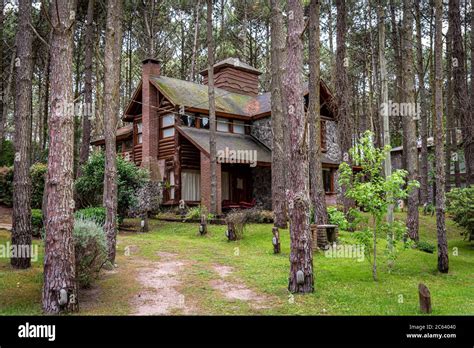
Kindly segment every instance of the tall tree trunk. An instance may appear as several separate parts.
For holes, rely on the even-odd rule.
[[[16,55],[15,49],[14,47],[10,62],[8,79],[4,91],[2,101],[1,100],[2,106],[2,113],[0,116],[0,152],[2,149],[4,136],[8,113],[8,104],[10,100],[11,89],[13,82],[14,70]]]
[[[423,204],[428,203],[428,146],[427,142],[428,134],[428,117],[427,113],[428,109],[426,101],[426,93],[424,80],[425,76],[424,72],[422,38],[422,20],[419,1],[415,1],[416,25],[416,34],[417,70],[419,88],[418,91],[418,99],[420,122],[421,154],[420,152],[420,203]]]
[[[73,186],[73,153],[74,135],[73,131],[74,121],[72,112],[68,112],[66,106],[72,103],[72,70],[73,38],[76,7],[75,1],[66,2],[51,2],[52,37],[50,50],[51,58],[51,97],[50,101],[51,111],[49,126],[49,149],[47,183],[47,200],[45,228],[46,232],[44,267],[44,280],[42,300],[43,310],[48,313],[54,313],[74,311],[78,310],[78,305],[74,247],[73,237],[74,211]]]
[[[32,51],[33,35],[30,27],[32,6],[30,0],[20,0],[19,5],[19,22],[17,32],[17,39],[16,84],[15,133],[14,139],[15,151],[14,169],[13,190],[13,210],[12,247],[19,248],[30,248],[32,231],[31,222],[31,181],[29,173],[30,163],[31,137],[31,124],[32,114],[31,110],[32,94],[32,82],[33,66]],[[31,266],[31,255],[24,255],[21,257],[11,257],[11,265],[16,268],[27,268]]]
[[[409,180],[418,180],[418,155],[416,129],[415,99],[414,80],[413,43],[413,0],[404,0],[403,7],[404,11],[403,20],[403,32],[404,36],[403,43],[403,58],[404,56],[403,69],[404,101],[409,107],[406,113],[402,115],[404,119],[405,129],[404,137],[406,140],[406,147],[403,148],[406,155],[408,176]],[[418,198],[418,189],[412,189],[409,194],[407,211],[407,226],[409,235],[411,239],[418,241],[419,237],[418,232],[419,223]]]
[[[310,196],[314,212],[314,217],[317,224],[327,224],[327,213],[323,183],[321,156],[321,128],[320,105],[320,8],[320,4],[319,0],[312,0],[310,3],[309,28],[309,51],[311,54],[309,57],[309,69],[310,73],[309,86],[309,107],[308,114],[310,135],[309,146],[310,184]]]
[[[471,35],[470,39],[471,49],[471,78],[470,82],[471,86],[471,98],[470,108],[471,108],[470,112],[471,122],[474,118],[474,0],[471,0]],[[471,161],[474,160],[471,156]],[[472,156],[474,157],[474,153]]]
[[[4,53],[3,51],[4,47],[3,43],[4,37],[4,0],[0,0],[0,152],[2,151],[3,141],[3,125],[2,127],[4,121],[3,117],[4,101],[4,80],[5,76],[4,71]]]
[[[285,52],[284,25],[280,0],[271,0],[271,72],[272,76],[271,81],[271,116],[273,138],[272,147],[272,206],[275,218],[274,225],[280,228],[287,228],[287,217],[285,193],[286,183],[286,176],[285,172],[286,164],[286,154],[285,141],[282,81],[285,71]]]
[[[209,108],[210,141],[210,158],[211,178],[210,211],[213,215],[217,213],[217,184],[216,171],[217,167],[216,158],[217,153],[216,146],[216,126],[214,80],[214,72],[213,68],[214,64],[214,44],[212,23],[213,1],[211,0],[207,0],[207,34],[208,56],[208,86]]]
[[[436,216],[438,244],[438,270],[443,273],[447,273],[449,268],[448,253],[448,247],[445,220],[445,190],[444,151],[444,146],[443,142],[444,138],[443,125],[443,110],[442,87],[442,23],[443,9],[442,0],[436,0],[435,46],[434,52],[435,60],[435,84],[434,88],[435,94],[435,130],[434,134],[435,140],[436,170]]]
[[[285,72],[284,82],[286,95],[285,100],[287,107],[290,144],[288,149],[289,153],[288,175],[291,179],[288,183],[287,195],[290,224],[290,265],[289,284],[288,288],[291,293],[309,293],[314,291],[313,265],[312,254],[312,243],[309,222],[309,210],[310,202],[308,194],[308,159],[306,137],[306,127],[304,107],[302,75],[303,61],[303,51],[302,34],[304,25],[302,4],[300,0],[288,0],[288,13],[287,68]]]
[[[463,144],[466,169],[466,185],[474,184],[474,124],[471,110],[469,110],[470,103],[466,86],[466,71],[464,63],[465,55],[461,26],[460,4],[458,0],[449,0],[449,17],[450,29],[452,26],[453,52],[453,73],[454,95],[454,106],[457,117],[460,122]],[[454,138],[451,142],[455,142]]]
[[[194,33],[193,46],[191,63],[190,80],[194,82],[195,81],[196,59],[198,46],[199,28],[200,21],[199,20],[199,16],[201,8],[200,1],[201,0],[197,0],[197,1],[195,9],[195,16]]]
[[[346,37],[347,25],[346,27],[347,17],[346,0],[336,0],[337,16],[337,25],[336,23],[337,37],[336,66],[336,83],[335,88],[336,92],[338,135],[340,147],[342,155],[342,160],[350,164],[349,150],[352,144],[352,117],[350,111],[350,96],[347,70],[349,63],[346,54]],[[343,186],[341,189],[342,200],[344,205],[344,211],[347,215],[350,205],[350,200],[345,197],[346,188]]]
[[[382,0],[378,0],[377,12],[378,22],[379,57],[381,89],[381,105],[384,106],[380,116],[383,122],[383,146],[390,145],[390,135],[389,120],[388,105],[388,82],[385,53],[385,25],[384,18],[385,20],[384,1]],[[392,168],[390,152],[384,162],[384,171],[386,177],[392,174]],[[387,222],[391,224],[394,219],[393,212],[394,206],[390,205],[387,211]]]
[[[104,116],[105,148],[106,152],[105,157],[104,190],[103,198],[106,211],[106,220],[104,226],[104,230],[107,239],[108,255],[109,261],[114,265],[116,252],[117,217],[117,187],[116,148],[116,132],[120,107],[120,77],[121,63],[120,59],[122,44],[122,24],[121,20],[122,12],[122,0],[108,0],[107,7],[106,34],[105,40],[104,65],[105,72],[104,89]]]
[[[84,67],[85,76],[84,83],[84,92],[85,110],[92,110],[92,104],[93,100],[92,95],[93,55],[94,41],[94,27],[93,23],[94,17],[94,0],[89,0],[88,3],[87,18],[85,38],[85,50],[86,48]],[[92,116],[85,113],[83,116],[82,127],[82,139],[78,166],[77,171],[77,177],[81,176],[82,167],[88,160],[90,150],[91,132],[91,123],[90,119]]]

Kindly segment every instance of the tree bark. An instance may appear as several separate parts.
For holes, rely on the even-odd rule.
[[[463,45],[463,40],[461,26],[460,4],[458,0],[449,0],[449,17],[450,29],[452,26],[453,54],[453,74],[454,96],[454,104],[455,112],[460,123],[462,135],[464,153],[466,169],[466,185],[474,184],[474,143],[473,139],[474,131],[474,124],[471,110],[469,110],[470,103],[468,95],[466,77],[466,71],[464,63],[465,57],[465,51]],[[455,138],[451,140],[455,143]]]
[[[88,0],[87,18],[85,40],[85,53],[84,72],[85,76],[84,81],[84,92],[85,110],[92,110],[92,104],[93,100],[92,95],[93,57],[94,39],[94,27],[93,23],[94,17],[94,0]],[[91,123],[90,118],[94,115],[89,115],[84,112],[82,123],[82,139],[79,160],[77,171],[77,177],[81,176],[82,167],[87,161],[89,157],[91,136]]]
[[[403,58],[404,56],[403,69],[404,101],[409,107],[409,111],[402,115],[404,119],[406,146],[403,151],[406,153],[408,177],[409,180],[418,180],[418,155],[416,129],[417,124],[416,119],[416,114],[414,113],[415,105],[414,75],[413,48],[413,0],[404,0],[403,7],[404,11],[403,18],[403,32],[404,36],[403,43]],[[415,188],[410,191],[408,198],[407,211],[407,226],[409,235],[412,240],[418,241],[419,237],[418,232],[419,225],[418,198],[418,189]]]
[[[49,125],[49,149],[47,183],[47,200],[45,228],[46,232],[44,266],[44,279],[42,299],[43,310],[47,313],[53,313],[77,311],[78,306],[73,233],[74,216],[73,183],[73,148],[74,138],[73,129],[74,123],[73,114],[65,106],[72,102],[72,69],[73,37],[76,6],[75,0],[66,2],[52,2],[51,7],[52,37],[50,51],[51,49],[51,97],[50,101],[51,109],[51,115]]]
[[[285,72],[285,50],[284,27],[281,4],[281,0],[271,0],[271,72],[272,76],[271,83],[271,117],[273,138],[272,143],[272,205],[275,217],[274,221],[274,225],[279,228],[287,228],[287,217],[285,193],[286,183],[285,175],[286,161],[286,155],[283,105],[282,78]]]
[[[30,0],[21,0],[19,3],[19,21],[16,40],[17,41],[16,82],[15,133],[14,138],[15,154],[14,167],[13,194],[12,243],[12,247],[20,248],[31,247],[31,237],[32,233],[31,220],[31,181],[29,173],[30,163],[31,139],[31,124],[32,114],[31,110],[32,94],[32,82],[33,66],[32,51],[33,35],[30,27],[32,6]],[[17,256],[11,258],[11,263],[14,268],[29,268],[31,265],[31,255],[23,255],[21,257]]]
[[[417,63],[417,71],[419,88],[418,91],[418,99],[420,122],[420,135],[421,141],[420,164],[420,203],[424,204],[429,202],[428,194],[428,146],[427,142],[428,134],[428,115],[427,113],[428,109],[426,101],[426,93],[424,79],[425,77],[423,59],[422,32],[422,20],[419,1],[415,1],[416,25],[416,41]]]
[[[191,62],[191,66],[190,77],[191,81],[195,82],[195,74],[196,58],[198,45],[199,29],[199,23],[200,25],[199,18],[200,11],[201,9],[200,0],[197,0],[196,6],[195,9],[195,20],[194,33],[193,46]]]
[[[350,96],[347,70],[349,63],[346,54],[346,43],[347,19],[346,0],[336,0],[337,13],[336,36],[337,45],[336,56],[336,83],[335,88],[336,92],[337,112],[338,135],[342,156],[342,160],[346,162],[350,165],[351,161],[349,154],[349,150],[352,144],[352,118],[350,112]],[[342,199],[344,206],[344,211],[347,215],[350,207],[350,200],[345,197],[346,188],[342,185],[341,190]]]
[[[306,139],[302,76],[303,60],[303,51],[302,34],[304,25],[302,4],[300,0],[288,0],[288,36],[287,45],[288,49],[287,62],[287,68],[285,72],[284,82],[286,95],[285,99],[287,107],[290,144],[289,153],[288,175],[291,179],[288,184],[287,194],[290,223],[290,265],[289,284],[288,288],[291,293],[309,293],[314,291],[312,248],[309,218],[309,209],[310,203],[308,193],[308,159]]]
[[[106,211],[106,220],[104,226],[104,230],[107,239],[108,257],[109,261],[114,265],[116,252],[117,217],[117,187],[116,148],[116,132],[120,107],[120,60],[122,44],[122,24],[121,20],[122,12],[122,0],[108,0],[107,12],[104,60],[105,77],[104,84],[104,118],[105,140],[105,158],[104,191],[103,198]]]
[[[434,88],[435,98],[435,129],[434,133],[435,141],[436,175],[436,215],[438,246],[438,270],[443,273],[447,273],[449,268],[448,253],[448,247],[445,220],[445,194],[444,141],[443,118],[443,110],[442,87],[443,78],[442,65],[442,23],[443,9],[442,0],[436,0],[435,5],[436,10],[435,21],[435,46],[434,50],[435,66],[435,84]]]
[[[320,105],[320,9],[320,4],[319,0],[312,0],[310,3],[309,28],[309,52],[311,52],[309,59],[309,69],[310,73],[309,86],[309,105],[308,114],[310,135],[309,146],[310,186],[310,196],[314,212],[315,224],[327,224],[327,213],[325,197],[325,193],[323,185],[322,168],[321,158],[322,154],[321,149],[321,128]]]
[[[208,86],[209,108],[210,141],[210,160],[211,176],[210,213],[215,214],[217,213],[217,182],[216,171],[217,167],[216,158],[217,153],[216,146],[216,123],[215,106],[214,83],[214,73],[213,69],[214,63],[214,44],[212,22],[213,0],[207,0],[207,33],[208,55]]]

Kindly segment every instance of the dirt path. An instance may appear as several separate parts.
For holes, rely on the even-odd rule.
[[[177,290],[182,283],[180,275],[185,265],[185,261],[178,260],[176,254],[160,252],[160,261],[155,262],[137,261],[139,267],[136,279],[141,284],[142,290],[132,299],[133,314],[138,315],[155,315],[178,314],[191,314],[192,310],[191,306],[187,304],[184,295]]]
[[[248,287],[241,281],[227,279],[233,272],[233,268],[229,266],[219,265],[214,265],[213,270],[219,275],[220,279],[212,280],[210,283],[211,287],[221,293],[226,298],[230,300],[238,300],[247,302],[253,309],[264,309],[270,307],[265,303],[269,303],[269,299],[265,296],[257,293]]]

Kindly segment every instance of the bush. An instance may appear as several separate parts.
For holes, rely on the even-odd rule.
[[[436,249],[436,247],[432,244],[428,242],[424,241],[418,241],[416,245],[417,249],[418,249],[425,252],[429,253],[433,253]]]
[[[246,221],[250,223],[272,223],[274,219],[272,211],[265,210],[261,210],[257,208],[250,208],[252,209],[242,210],[242,211],[246,216]]]
[[[200,205],[197,206],[189,208],[186,214],[184,219],[187,220],[199,220],[201,219],[201,215],[203,214],[207,216],[207,220],[211,220],[215,218],[216,217],[212,214],[207,212],[207,208]]]
[[[40,209],[42,206],[43,194],[45,182],[45,177],[47,170],[47,165],[40,163],[34,163],[30,169],[30,174],[32,187],[31,196],[31,207],[35,209]],[[12,206],[13,192],[13,167],[0,167],[0,203],[10,207]]]
[[[42,210],[40,209],[32,209],[31,212],[32,233],[33,236],[38,237],[42,236],[43,227],[44,227],[43,223],[43,219]]]
[[[102,227],[100,226],[94,221],[79,218],[75,220],[73,233],[76,267],[76,275],[78,282],[81,287],[89,287],[97,276],[102,267],[107,263],[107,252],[106,239]]]
[[[453,188],[450,192],[446,194],[447,198],[447,211],[452,217],[455,222],[460,226],[466,229],[466,233],[463,233],[464,236],[470,240],[474,240],[474,184],[469,187],[465,188]]]
[[[101,207],[91,207],[87,208],[81,209],[75,212],[75,219],[81,219],[93,221],[98,225],[102,227],[105,223],[106,217],[106,213],[105,208]]]
[[[35,209],[41,209],[42,205],[46,174],[47,172],[47,165],[42,163],[36,163],[31,166],[30,171],[31,181],[32,185],[31,198],[31,207]]]
[[[14,160],[14,145],[12,141],[4,139],[2,145],[0,155],[0,166],[13,166]]]
[[[103,151],[98,151],[93,153],[89,160],[82,168],[82,176],[76,180],[75,187],[77,195],[78,207],[84,208],[87,207],[96,207],[102,205],[102,199],[104,176],[105,157]],[[120,218],[126,217],[129,209],[136,205],[136,191],[148,181],[148,174],[146,170],[141,169],[134,164],[125,160],[121,156],[117,156],[118,214]]]
[[[251,211],[245,210],[237,210],[230,212],[226,217],[226,222],[229,226],[229,224],[234,224],[235,240],[239,240],[243,238],[244,233],[246,226],[249,222],[249,219],[252,213]],[[227,230],[226,234],[230,232],[228,231]]]
[[[338,225],[339,229],[344,230],[348,230],[349,226],[348,222],[343,212],[338,210],[336,207],[329,207],[327,208],[328,214],[328,219],[330,224]]]
[[[13,167],[0,167],[0,204],[7,205],[5,206],[12,207],[13,185]]]

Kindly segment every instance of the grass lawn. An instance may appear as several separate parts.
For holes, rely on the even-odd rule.
[[[450,270],[448,274],[439,274],[436,269],[438,255],[410,249],[400,252],[392,272],[388,272],[384,238],[380,238],[378,246],[378,282],[372,280],[371,266],[367,260],[360,262],[354,259],[328,258],[321,251],[314,256],[315,290],[313,294],[292,296],[286,291],[289,267],[289,231],[281,231],[282,253],[274,256],[271,241],[271,224],[250,224],[242,240],[228,243],[225,236],[225,226],[210,225],[208,236],[199,237],[197,224],[167,222],[151,220],[151,233],[121,232],[118,239],[117,263],[119,268],[112,272],[103,272],[92,289],[80,292],[81,314],[128,314],[133,312],[131,301],[142,286],[136,281],[138,262],[160,262],[163,252],[172,254],[185,265],[179,273],[180,283],[177,289],[192,307],[191,314],[341,315],[418,315],[418,283],[424,282],[431,291],[433,315],[451,315],[474,314],[474,245],[462,240],[459,228],[451,221],[447,220]],[[35,241],[39,246],[40,258],[31,269],[18,271],[11,268],[8,259],[0,259],[0,315],[27,314],[41,314],[42,256],[42,241]],[[264,306],[258,307],[244,300],[231,300],[211,285],[219,277],[214,266],[230,266],[233,272],[225,279],[232,284],[245,284],[246,288],[264,299]],[[420,239],[436,244],[436,230],[434,217],[420,215]],[[0,245],[10,240],[8,231],[0,231]],[[341,232],[340,236],[346,241],[351,242],[350,232]],[[138,226],[138,220],[126,220],[128,226]],[[131,245],[134,251],[129,255],[125,252]],[[404,219],[403,213],[397,213],[397,219]],[[184,313],[178,310],[171,314]]]

